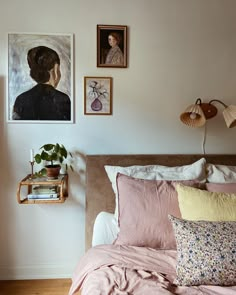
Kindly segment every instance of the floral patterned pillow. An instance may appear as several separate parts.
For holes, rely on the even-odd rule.
[[[168,215],[174,229],[177,246],[177,263],[176,270],[177,276],[175,282],[178,285],[218,285],[225,286],[236,285],[236,221],[193,221],[181,219]]]

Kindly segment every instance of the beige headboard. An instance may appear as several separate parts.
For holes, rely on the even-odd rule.
[[[147,165],[156,164],[170,166],[178,166],[190,164],[199,159],[205,156],[207,162],[215,164],[236,165],[236,155],[187,155],[145,155],[87,155],[86,158],[86,250],[91,246],[93,226],[97,214],[102,211],[110,212],[114,212],[115,202],[115,197],[111,185],[103,165],[129,166],[134,165]]]

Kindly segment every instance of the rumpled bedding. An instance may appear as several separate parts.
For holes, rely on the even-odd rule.
[[[157,250],[149,248],[129,246],[111,245],[100,245],[90,249],[80,260],[73,275],[71,288],[68,295],[74,295],[78,290],[82,290],[81,295],[155,295],[159,294],[167,295],[171,294],[188,295],[236,295],[236,286],[229,287],[213,286],[193,286],[189,287],[183,286],[175,286],[174,281],[176,274],[175,270],[176,262],[176,251],[172,250]]]

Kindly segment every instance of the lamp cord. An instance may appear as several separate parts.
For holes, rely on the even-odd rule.
[[[205,155],[205,147],[206,139],[207,127],[207,123],[205,123],[204,126],[204,132],[203,136],[202,149],[203,154]]]

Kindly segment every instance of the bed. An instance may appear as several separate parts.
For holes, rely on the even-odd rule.
[[[80,260],[74,272],[69,295],[73,295],[80,290],[82,295],[111,294],[149,294],[182,294],[231,295],[236,294],[236,256],[235,225],[236,177],[236,155],[88,155],[86,161],[86,253]],[[193,259],[181,260],[186,253],[186,245],[191,240],[188,236],[189,232],[198,234],[193,238],[198,240],[202,228],[212,233],[212,228],[225,232],[219,237],[214,235],[213,239],[206,242],[211,245],[220,241],[222,245],[226,245],[225,254],[230,251],[230,255],[221,256],[221,261],[214,262],[214,256],[210,258],[216,265],[211,273],[216,277],[210,279],[203,273],[196,273],[196,263],[200,262]],[[92,246],[95,220],[101,212],[112,215],[111,221],[116,220],[119,228],[115,242]],[[154,209],[159,211],[159,216],[166,215],[166,207],[170,208],[168,212],[168,220],[172,228],[169,232],[165,231],[169,224],[164,225],[164,233],[157,226],[149,228],[148,218],[142,215],[145,210],[150,210],[147,205],[153,204],[153,192],[157,187],[161,187],[158,196],[168,189],[170,194],[163,204],[162,196]],[[116,173],[116,180],[112,182],[109,173],[109,169],[115,167],[131,167],[134,165],[140,167],[153,165],[149,170],[151,176],[155,169],[155,177],[143,179],[143,173],[133,174],[131,170],[126,174],[122,169]],[[194,248],[194,252],[201,251],[202,264],[213,254],[220,249],[215,249],[210,253]],[[226,216],[222,216],[223,209],[216,215],[219,204],[218,197],[226,201],[222,206],[228,210]],[[169,202],[176,198],[175,193],[183,199],[177,199],[179,203],[178,209]],[[143,202],[136,201],[136,197],[143,198],[145,192],[149,198]],[[160,166],[164,166],[164,170],[159,172],[156,178],[156,167]],[[118,200],[113,187],[115,184],[119,187]],[[188,212],[195,212],[201,211],[202,216],[193,216]],[[208,200],[214,196],[214,203],[210,203],[211,207],[207,207]],[[189,195],[195,195],[194,202],[189,202]],[[221,283],[213,284],[212,279],[220,280]],[[205,182],[210,183],[208,191],[205,186]],[[183,238],[182,229],[187,230]],[[156,239],[150,238],[154,232]],[[199,192],[202,198],[199,205]],[[202,171],[195,173],[200,167]],[[128,194],[129,198],[122,198]],[[187,169],[188,176],[184,175]],[[188,207],[195,206],[194,210]],[[210,214],[212,219],[208,220]],[[217,216],[221,215],[219,221]],[[173,179],[171,174],[175,174]],[[161,204],[162,208],[157,208]],[[226,244],[224,239],[228,239]],[[111,172],[115,174],[116,170]]]

